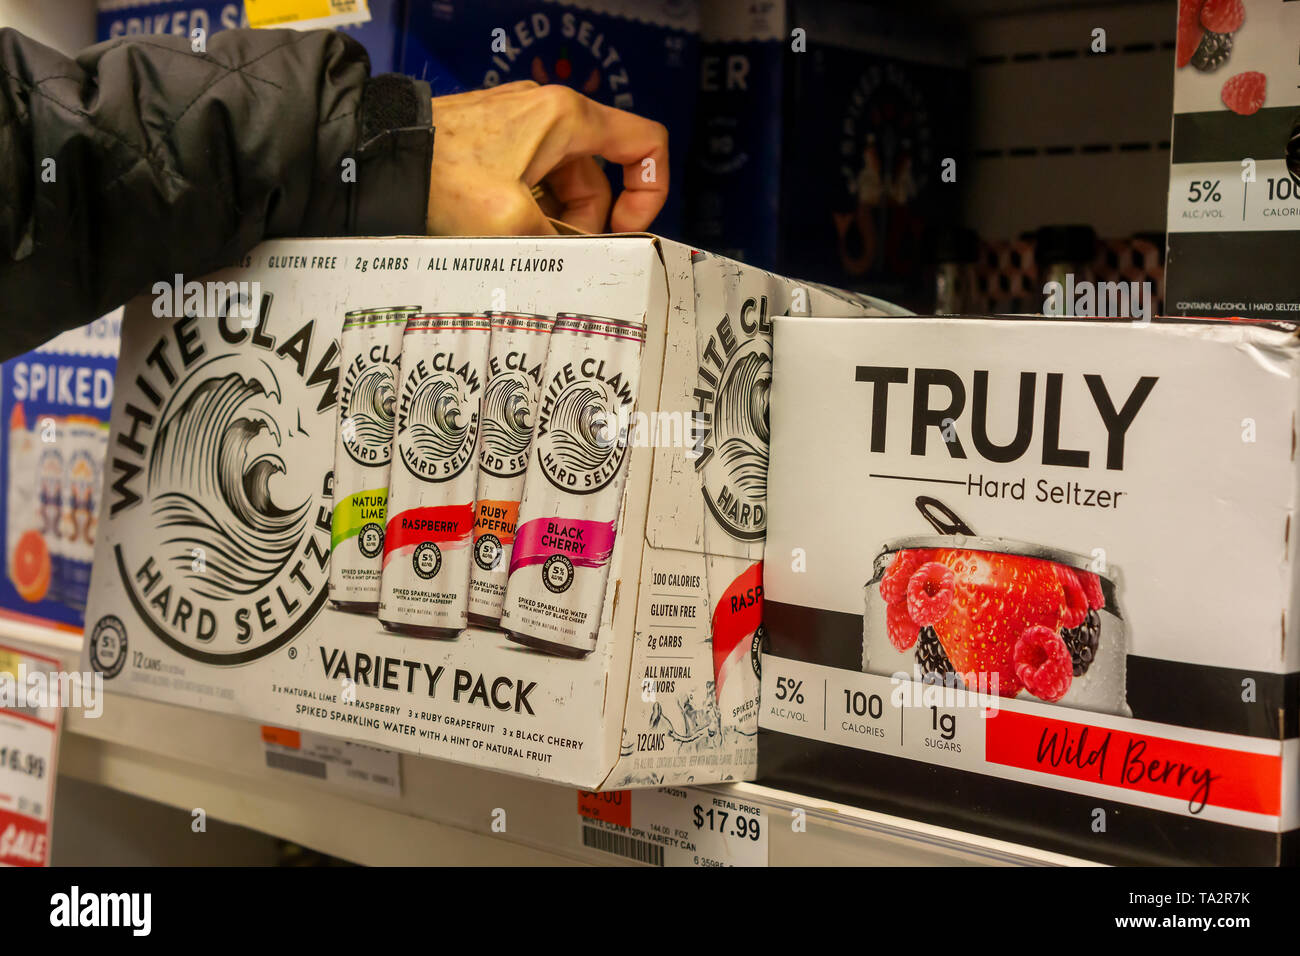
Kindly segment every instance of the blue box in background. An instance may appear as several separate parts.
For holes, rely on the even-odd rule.
[[[165,34],[188,36],[197,28],[209,35],[223,30],[248,26],[243,0],[204,0],[197,2],[182,0],[98,0],[97,39],[102,41],[128,35],[145,34]],[[339,27],[365,45],[370,58],[373,74],[396,71],[405,0],[369,0],[370,21],[363,24]]]
[[[92,564],[120,334],[120,309],[84,327],[66,332],[39,348],[0,365],[0,414],[9,427],[0,448],[0,473],[4,494],[0,518],[0,539],[5,542],[5,573],[0,578],[0,610],[75,627],[81,627]]]
[[[906,20],[882,8],[834,0],[708,0],[702,11],[701,82],[695,149],[688,176],[689,241],[785,274],[865,291],[914,307],[930,300],[926,269],[936,230],[961,221],[961,177],[947,184],[940,179],[945,158],[961,165],[968,103],[966,56],[960,40],[925,23]],[[805,49],[794,49],[800,29]]]
[[[681,237],[685,203],[683,184],[690,142],[697,83],[699,3],[692,0],[409,0],[400,70],[430,82],[435,96],[522,80],[565,84],[603,103],[656,120],[668,127],[670,148],[670,190],[668,204],[651,228],[671,238]],[[622,170],[613,166],[609,172],[616,193],[622,187]]]

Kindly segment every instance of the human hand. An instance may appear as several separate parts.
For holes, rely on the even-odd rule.
[[[665,203],[668,187],[667,131],[662,124],[598,103],[562,85],[541,86],[531,81],[519,81],[488,89],[434,98],[432,102],[435,137],[426,225],[430,235],[540,235],[556,233],[532,194],[532,188],[542,182],[561,208],[555,217],[585,232],[612,231],[644,231]],[[611,211],[611,188],[595,156],[624,166],[623,189]]]

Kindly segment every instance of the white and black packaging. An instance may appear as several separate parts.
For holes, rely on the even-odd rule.
[[[532,442],[553,316],[500,312],[489,312],[492,328],[487,377],[483,400],[482,438],[480,443],[479,472],[473,534],[473,560],[470,586],[469,619],[477,625],[496,627],[500,622],[528,460]]]
[[[1292,854],[1299,815],[1295,682],[1300,660],[1294,514],[1300,498],[1293,429],[1300,403],[1300,341],[1293,326],[1256,323],[912,317],[883,320],[776,319],[768,541],[765,620],[770,644],[763,661],[760,769],[773,786],[813,790],[881,810],[1090,859],[1148,863],[1276,863]]]
[[[338,340],[342,354],[334,465],[334,503],[329,580],[330,600],[339,609],[371,614],[378,608],[380,576],[384,550],[388,473],[393,441],[396,370],[406,318],[419,308],[410,306],[347,311]]]
[[[533,441],[527,469],[501,622],[513,641],[563,656],[584,656],[595,649],[605,586],[616,539],[629,446],[629,432],[640,376],[640,357],[647,333],[644,323],[560,312],[552,328]]]
[[[473,313],[446,312],[412,315],[405,324],[397,392],[396,427],[390,471],[378,618],[386,629],[423,637],[453,638],[468,626],[468,603],[482,402],[490,332],[490,319]]]

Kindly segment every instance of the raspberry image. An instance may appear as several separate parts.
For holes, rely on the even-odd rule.
[[[1221,91],[1221,100],[1232,111],[1241,115],[1252,115],[1260,109],[1266,99],[1266,78],[1263,73],[1256,71],[1247,71],[1236,75],[1227,80]]]
[[[1076,570],[1075,575],[1082,587],[1090,609],[1103,609],[1106,604],[1099,577],[1093,572],[1082,570]]]
[[[1201,40],[1203,29],[1200,22],[1200,10],[1203,0],[1180,0],[1177,27],[1176,54],[1176,67],[1180,68],[1186,66],[1191,60]]]
[[[1068,691],[1073,677],[1073,666],[1070,653],[1064,642],[1055,630],[1038,624],[1025,629],[1015,646],[1014,655],[1016,674],[1019,680],[1030,693],[1047,702],[1054,702],[1061,699]]]
[[[888,605],[886,612],[886,621],[887,635],[892,645],[899,651],[906,651],[916,642],[918,635],[918,627],[908,614],[906,602],[902,601]]]
[[[920,566],[913,574],[908,584],[906,605],[913,621],[920,626],[931,625],[942,619],[951,605],[955,594],[955,575],[948,567],[937,562],[929,562]]]
[[[1228,34],[1237,31],[1241,26],[1244,19],[1244,8],[1242,0],[1205,0],[1199,15],[1200,24],[1208,31],[1219,34]]]
[[[1191,59],[1191,65],[1201,72],[1214,72],[1228,61],[1233,45],[1233,35],[1205,32]]]
[[[1073,569],[1058,563],[1055,567],[1057,577],[1064,591],[1065,601],[1061,616],[1061,625],[1066,628],[1075,628],[1082,624],[1087,614],[1089,607],[1085,593]]]
[[[901,550],[896,553],[892,563],[882,577],[879,587],[881,597],[888,606],[905,600],[909,580],[921,561],[919,553],[912,550]]]

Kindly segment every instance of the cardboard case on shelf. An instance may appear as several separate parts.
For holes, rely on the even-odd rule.
[[[748,537],[739,550],[718,538],[714,551],[743,558],[730,634],[757,622],[763,525],[754,518],[766,469],[766,402],[771,369],[770,317],[783,310],[881,314],[888,306],[757,272],[650,235],[551,238],[278,240],[259,245],[240,264],[195,283],[168,283],[127,305],[87,622],[86,666],[103,673],[109,689],[594,789],[751,778],[756,761],[756,653],[718,659],[706,553],[711,546],[701,488],[724,488],[709,459],[728,457],[716,444],[731,436],[750,450],[738,468],[750,490],[721,502]],[[585,377],[595,392],[634,394],[635,414],[619,422],[623,478],[594,650],[578,660],[525,648],[497,630],[472,627],[450,641],[387,633],[374,616],[338,611],[327,601],[331,544],[339,538],[333,478],[341,396],[350,389],[337,343],[345,312],[418,306],[423,312],[573,314],[646,330],[639,368],[618,374],[596,354],[548,371],[542,394]],[[417,548],[425,571],[440,566],[429,549]],[[718,668],[727,679],[725,696],[714,685]],[[732,566],[714,569],[730,588]],[[730,390],[713,396],[707,381]]]
[[[1297,784],[1297,627],[1295,422],[1300,405],[1300,342],[1293,327],[1243,323],[918,317],[854,323],[831,319],[776,320],[766,618],[771,650],[763,661],[760,781],[1087,858],[1118,862],[1275,864],[1295,857],[1300,808]]]

